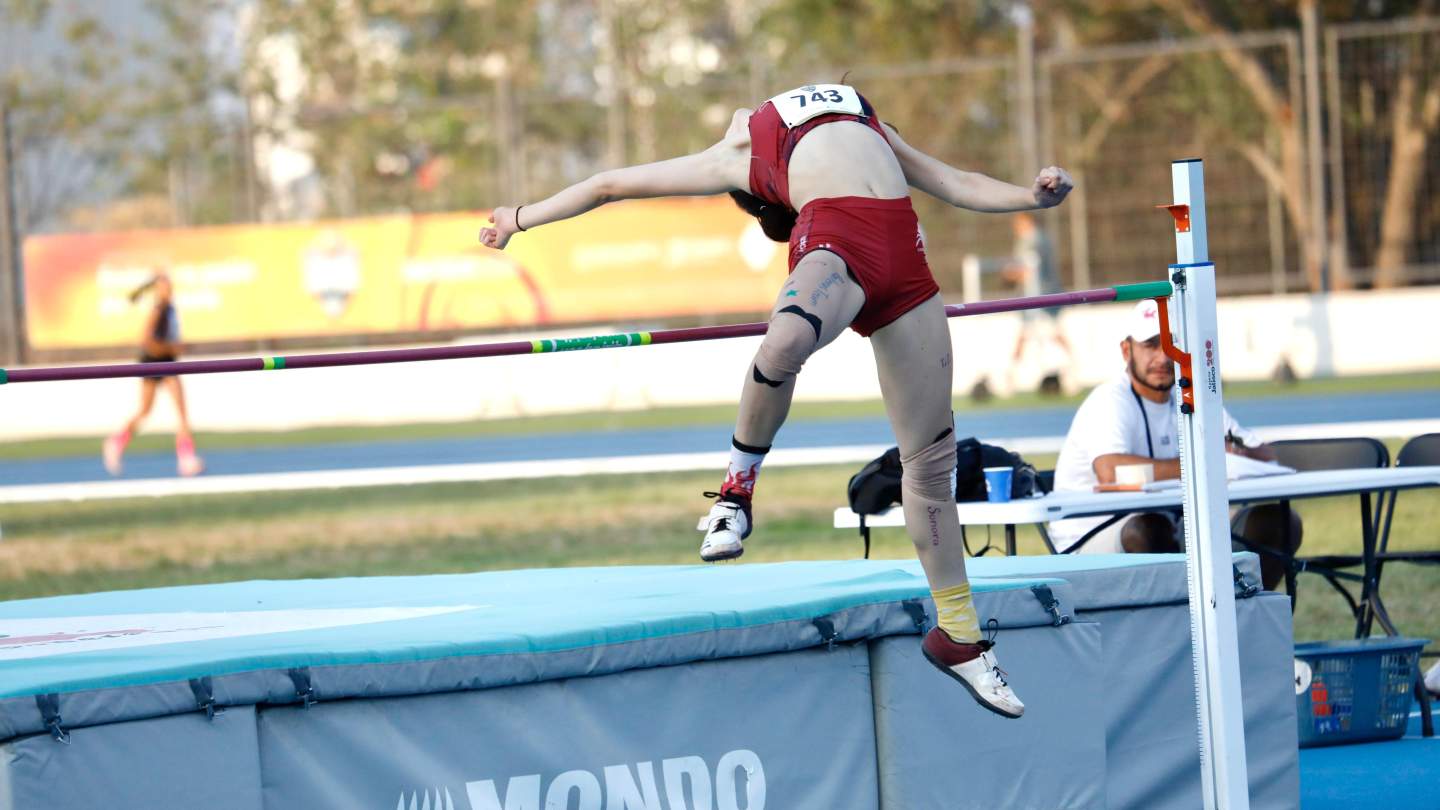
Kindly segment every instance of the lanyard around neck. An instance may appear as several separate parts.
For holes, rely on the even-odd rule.
[[[1155,459],[1153,443],[1148,415],[1140,396],[1131,384],[1128,388],[1141,413],[1145,429],[1145,436],[1148,453],[1149,458]]]

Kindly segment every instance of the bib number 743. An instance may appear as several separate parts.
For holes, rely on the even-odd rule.
[[[776,96],[770,100],[787,126],[792,128],[810,119],[825,114],[838,113],[861,115],[863,110],[858,94],[853,88],[845,85],[807,85]]]
[[[809,100],[819,103],[839,103],[844,100],[838,90],[830,89],[823,91],[817,90],[810,93]],[[803,92],[788,97],[797,101],[801,108],[806,107],[806,94]]]

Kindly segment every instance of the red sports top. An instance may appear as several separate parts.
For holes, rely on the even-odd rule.
[[[864,114],[832,113],[820,115],[792,128],[787,127],[773,103],[768,101],[752,113],[747,124],[751,138],[751,159],[749,181],[751,193],[765,202],[791,208],[788,177],[788,161],[800,139],[817,127],[834,121],[857,121],[867,125],[889,141],[871,105],[863,96],[859,96]]]

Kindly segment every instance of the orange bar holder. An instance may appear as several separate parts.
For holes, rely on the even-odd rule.
[[[1161,205],[1156,205],[1155,207],[1167,210],[1173,218],[1175,222],[1175,229],[1177,233],[1187,233],[1191,231],[1190,208],[1189,204],[1180,204]]]
[[[1180,407],[1181,413],[1190,414],[1194,412],[1192,357],[1190,353],[1181,351],[1174,343],[1168,316],[1168,298],[1156,298],[1160,327],[1161,345],[1165,355],[1180,366],[1180,375],[1178,381],[1181,391],[1182,401]]]

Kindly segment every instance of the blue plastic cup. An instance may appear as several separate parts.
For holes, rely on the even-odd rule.
[[[1011,493],[1013,473],[1013,468],[1009,466],[989,467],[983,469],[987,491],[987,501],[992,502],[1007,502],[1011,500]]]

